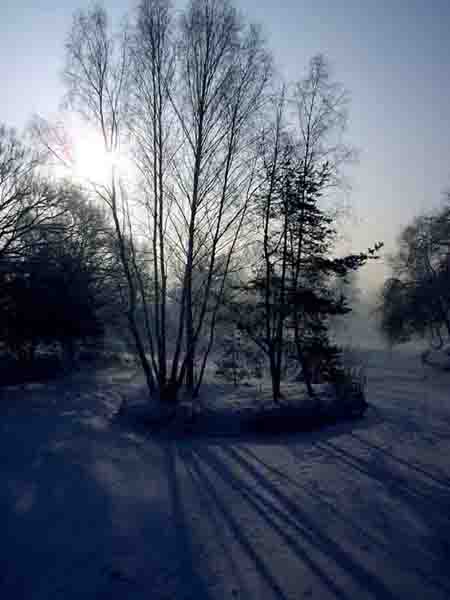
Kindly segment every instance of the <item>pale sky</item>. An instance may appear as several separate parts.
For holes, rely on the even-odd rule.
[[[235,4],[253,20],[263,25],[278,66],[290,80],[302,77],[311,55],[322,52],[330,59],[336,78],[349,90],[351,99],[347,141],[360,150],[360,163],[351,169],[352,192],[350,198],[356,217],[349,227],[352,238],[352,249],[359,252],[377,240],[384,240],[388,250],[392,250],[395,238],[401,227],[420,211],[436,206],[441,202],[443,189],[450,187],[450,2],[445,0],[236,0]],[[73,11],[91,4],[85,0],[0,0],[0,71],[2,75],[0,98],[0,122],[22,129],[34,113],[48,118],[56,113],[63,91],[61,75],[64,59],[64,42],[70,27]],[[103,4],[119,17],[136,3],[126,0],[107,0]],[[379,283],[383,268],[371,269],[362,277],[367,285]]]

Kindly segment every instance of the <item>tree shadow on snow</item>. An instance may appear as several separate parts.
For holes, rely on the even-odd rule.
[[[10,598],[105,598],[207,600],[226,598],[273,600],[305,597],[396,600],[408,597],[450,597],[450,579],[448,575],[450,478],[410,459],[378,440],[380,435],[390,435],[383,408],[370,408],[363,419],[329,426],[317,432],[275,435],[249,433],[235,438],[186,436],[180,439],[161,439],[112,418],[121,401],[120,386],[105,387],[103,379],[96,385],[77,386],[63,402],[68,383],[56,386],[50,399],[38,390],[30,396],[27,410],[15,401],[2,404],[2,446],[8,453],[0,453],[2,484],[0,488],[0,597]]]
[[[318,460],[345,463],[356,483],[345,505],[338,496],[322,492],[313,477],[292,476],[292,467],[286,470],[277,464],[277,445],[271,447],[275,461],[267,458],[272,453],[258,445],[221,440],[178,443],[178,458],[189,477],[190,484],[202,498],[204,519],[213,521],[217,547],[228,553],[229,577],[236,582],[237,589],[245,591],[243,583],[249,570],[253,570],[266,593],[259,596],[247,592],[241,597],[284,598],[308,596],[310,589],[302,592],[303,580],[300,574],[306,571],[322,591],[323,597],[346,599],[358,597],[391,600],[430,594],[435,598],[446,598],[450,593],[450,580],[444,567],[448,556],[446,547],[438,544],[433,536],[439,532],[439,537],[444,543],[450,533],[449,522],[445,507],[450,505],[450,491],[445,482],[395,474],[391,465],[375,468],[371,461],[366,461],[324,435],[314,443]],[[362,511],[351,495],[360,478],[371,478],[374,484],[366,489],[377,497],[368,500],[370,506]],[[305,455],[305,443],[285,442],[286,449],[302,466],[307,467],[312,457]],[[418,519],[431,533],[421,536],[411,529],[407,520],[397,522],[402,510]],[[386,530],[369,515],[371,510],[378,511],[386,521]],[[280,571],[276,554],[286,557],[285,566]],[[385,507],[383,493],[390,498]],[[395,509],[390,502],[400,502]]]

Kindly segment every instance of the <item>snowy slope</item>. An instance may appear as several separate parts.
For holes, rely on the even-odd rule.
[[[127,374],[109,372],[93,377],[78,377],[46,387],[5,392],[0,397],[0,599],[59,599],[246,599],[442,599],[450,599],[450,375],[422,366],[417,356],[374,352],[369,354],[369,400],[373,406],[361,422],[327,428],[320,433],[261,438],[185,440],[159,443],[136,429],[126,428],[110,419],[124,397],[140,394],[140,387],[126,382]]]

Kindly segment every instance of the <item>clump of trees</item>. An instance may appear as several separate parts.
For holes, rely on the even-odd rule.
[[[238,325],[266,354],[269,362],[274,401],[279,399],[282,374],[286,359],[286,349],[292,346],[311,396],[319,367],[321,377],[332,378],[338,373],[339,349],[331,343],[329,333],[330,317],[351,312],[341,287],[335,284],[357,270],[368,260],[375,257],[382,244],[377,244],[367,252],[340,257],[334,251],[337,238],[337,216],[335,207],[325,201],[340,184],[341,166],[350,158],[350,150],[337,141],[345,126],[347,99],[342,87],[331,81],[327,64],[321,55],[311,61],[307,77],[297,84],[292,99],[282,94],[278,102],[275,120],[264,146],[260,185],[255,208],[261,234],[256,242],[259,253],[252,275],[243,287],[245,293],[236,301],[235,310]],[[297,119],[294,123],[285,116],[287,103],[293,103]]]
[[[438,210],[432,213],[419,216],[403,230],[399,238],[398,249],[391,259],[392,276],[384,284],[381,295],[380,312],[380,322],[381,330],[391,344],[406,342],[415,338],[426,338],[432,346],[440,347],[450,339],[450,206],[448,201]]]
[[[165,400],[175,401],[183,383],[191,397],[198,393],[204,368],[204,357],[198,356],[201,339],[212,335],[233,255],[238,250],[253,194],[258,154],[258,131],[269,89],[271,61],[259,29],[244,22],[231,2],[191,0],[178,21],[170,2],[145,0],[140,4],[136,21],[118,37],[110,29],[105,11],[98,8],[76,15],[67,45],[67,68],[68,100],[73,109],[80,111],[101,134],[108,154],[119,155],[125,137],[132,146],[139,176],[138,210],[133,210],[130,192],[113,166],[108,184],[95,187],[93,192],[109,207],[127,285],[127,318],[150,391]],[[144,284],[144,273],[137,259],[138,239],[143,234],[148,241],[147,270],[152,283],[150,291]],[[168,328],[169,315],[176,324],[175,336]],[[139,327],[137,314],[142,313],[145,327]]]
[[[38,347],[44,345],[49,346],[57,344],[69,359],[73,358],[77,344],[83,340],[99,340],[103,334],[107,306],[111,307],[111,290],[115,290],[118,277],[113,238],[104,214],[87,200],[81,191],[68,182],[55,182],[44,175],[44,158],[31,150],[14,132],[1,127],[0,132],[0,330],[0,346],[18,361],[23,372],[32,368]]]
[[[96,7],[76,13],[66,46],[66,104],[100,134],[111,163],[107,181],[86,181],[84,192],[105,210],[112,242],[94,244],[97,252],[105,252],[120,274],[114,288],[131,333],[150,393],[163,401],[177,403],[183,388],[190,398],[197,397],[218,330],[227,320],[266,354],[270,370],[274,400],[278,400],[289,346],[301,365],[309,391],[313,393],[313,366],[319,359],[329,365],[337,364],[337,352],[328,339],[329,318],[350,310],[336,283],[377,255],[380,244],[363,253],[340,257],[335,254],[338,224],[331,194],[342,184],[342,167],[351,157],[351,151],[341,141],[347,118],[347,97],[343,87],[332,81],[324,57],[313,58],[306,77],[295,85],[276,89],[271,57],[259,27],[246,21],[229,0],[189,0],[178,19],[169,0],[141,0],[136,13],[121,30],[114,30],[104,9]],[[81,278],[86,289],[83,322],[89,330],[96,330],[102,297],[99,293],[103,259],[77,261],[79,246],[60,241],[64,251],[57,257],[65,266],[50,272]],[[136,168],[131,181],[120,172],[120,157],[126,147]],[[37,251],[36,262],[51,265],[56,260]]]

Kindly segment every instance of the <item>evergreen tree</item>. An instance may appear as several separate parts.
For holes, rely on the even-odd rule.
[[[282,368],[287,346],[294,344],[309,393],[313,394],[312,385],[319,369],[323,377],[333,378],[339,370],[339,349],[329,341],[329,321],[331,316],[347,314],[351,310],[343,293],[336,294],[335,278],[342,278],[361,267],[371,258],[375,258],[382,244],[377,244],[366,253],[352,254],[342,257],[334,257],[334,247],[336,239],[335,216],[319,204],[330,175],[328,162],[305,171],[304,164],[296,159],[294,146],[288,144],[283,151],[283,158],[278,162],[276,175],[270,185],[270,204],[267,190],[261,194],[262,211],[267,224],[262,263],[245,287],[247,297],[245,310],[237,306],[240,313],[237,318],[239,325],[266,353],[269,359],[274,399],[279,399]]]

